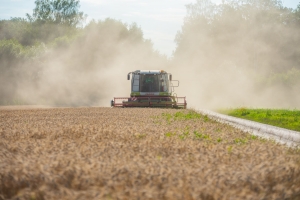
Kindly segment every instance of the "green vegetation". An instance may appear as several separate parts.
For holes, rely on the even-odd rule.
[[[196,129],[190,128],[192,127],[188,125],[173,131],[169,131],[163,135],[167,138],[178,138],[183,141],[187,139],[198,140],[204,140],[210,143],[228,143],[232,145],[239,145],[248,144],[251,140],[255,140],[259,139],[259,141],[264,142],[268,140],[262,139],[255,135],[247,134],[243,137],[235,138],[232,140],[225,140],[221,136],[215,137],[211,137],[211,134],[205,133],[205,129]],[[163,120],[166,120],[167,124],[172,124],[173,126],[176,121],[181,120],[181,123],[190,123],[189,119],[190,120],[197,120],[205,122],[209,122],[206,124],[214,123],[214,120],[209,119],[207,115],[202,115],[198,113],[193,110],[186,111],[181,111],[173,113],[161,113],[162,117],[160,116],[153,116],[151,117],[154,121],[155,124],[161,125],[164,123]],[[223,132],[223,128],[217,127],[214,131],[215,133],[219,133]],[[246,109],[242,109],[241,112],[244,115],[250,113]],[[229,110],[224,110],[221,112],[228,114]]]
[[[163,118],[164,118],[169,122],[179,120],[184,120],[199,119],[203,117],[207,122],[208,118],[207,116],[203,116],[195,111],[189,111],[188,113],[181,111],[179,111],[174,114],[166,113],[162,113]]]
[[[35,2],[36,6],[34,10],[33,9],[33,14],[32,16],[28,14],[27,13],[27,18],[32,22],[36,22],[42,24],[44,23],[61,24],[75,27],[80,24],[84,20],[86,16],[85,17],[84,13],[79,11],[80,4],[79,0],[51,0],[53,1],[45,0],[36,0]]]
[[[225,144],[230,145],[227,150],[231,154],[233,147],[242,146],[257,143],[263,143],[270,142],[276,144],[278,142],[259,137],[255,135],[251,134],[243,134],[238,136],[235,132],[229,132],[230,126],[218,126],[212,129],[211,127],[219,124],[212,120],[207,121],[207,116],[200,115],[193,110],[188,110],[186,111],[162,113],[161,112],[161,116],[152,116],[153,122],[160,126],[164,126],[167,124],[172,124],[164,134],[165,139],[168,139],[184,141],[195,141],[204,142],[208,145],[223,145]],[[239,110],[241,115],[245,116],[252,112],[243,108]],[[227,114],[232,110],[224,110],[222,112]],[[266,115],[271,116],[270,112],[268,111]],[[197,127],[191,124],[195,124],[200,125]]]
[[[184,127],[186,128],[180,131],[182,133],[178,134],[175,132],[169,132],[165,133],[165,137],[169,138],[177,135],[179,139],[183,140],[188,139],[190,135],[190,128],[188,127]],[[200,131],[193,131],[193,135],[194,136],[190,137],[191,138],[198,140],[200,139],[209,140],[210,140],[210,138],[211,140],[210,135],[198,132]],[[221,142],[222,140],[223,139],[219,138],[218,137],[217,142]]]
[[[255,109],[241,108],[237,108],[239,109],[234,109],[222,110],[221,112],[228,115],[241,118],[258,122],[262,123],[276,126],[292,130],[299,131],[300,131],[300,111],[298,110],[291,110],[269,109]],[[253,136],[251,137],[255,137],[257,136]]]
[[[197,132],[199,131],[194,131],[194,137],[197,139],[210,139],[210,135],[201,133]],[[218,142],[222,141],[221,140],[221,138],[218,138]]]
[[[237,144],[245,144],[249,141],[247,139],[237,138],[235,140],[234,138],[234,143]]]
[[[167,137],[171,137],[176,135],[176,133],[168,132],[164,135]]]
[[[189,127],[185,127],[185,129],[184,129],[182,134],[179,135],[179,138],[182,140],[186,140],[184,139],[188,138],[190,129]]]
[[[234,147],[230,146],[228,147],[227,148],[228,153],[231,153],[232,152],[232,148]]]

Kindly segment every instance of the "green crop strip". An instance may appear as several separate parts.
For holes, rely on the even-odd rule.
[[[299,110],[267,109],[255,109],[240,108],[236,109],[232,109],[222,110],[220,112],[227,115],[245,119],[271,125],[288,129],[298,131],[300,131],[300,112]]]
[[[164,113],[162,113],[162,117],[166,119],[169,122],[179,120],[186,120],[195,119],[199,119],[203,117],[204,117],[205,121],[208,121],[209,120],[207,116],[203,116],[200,114],[194,111],[184,112],[179,111],[174,114]]]

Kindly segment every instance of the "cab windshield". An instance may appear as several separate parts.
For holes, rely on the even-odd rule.
[[[168,83],[167,74],[141,74],[140,77],[140,92],[168,92]]]
[[[143,74],[145,75],[141,75],[141,81],[140,79],[141,87],[141,92],[159,92],[159,75],[147,74]]]

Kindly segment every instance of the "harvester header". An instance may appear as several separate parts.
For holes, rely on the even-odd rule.
[[[174,93],[174,88],[179,86],[179,80],[172,80],[172,74],[168,73],[163,70],[136,70],[128,73],[127,78],[129,81],[131,78],[131,90],[130,97],[115,97],[111,102],[111,107],[151,107],[174,108],[186,108],[187,105],[185,97],[179,97]],[[172,84],[176,81],[176,85]]]

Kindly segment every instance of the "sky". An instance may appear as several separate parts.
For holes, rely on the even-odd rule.
[[[116,19],[128,24],[136,23],[143,30],[144,38],[149,39],[153,42],[154,49],[158,50],[161,53],[170,56],[176,47],[174,40],[178,31],[180,31],[182,25],[186,14],[186,9],[185,5],[195,3],[197,0],[81,0],[81,11],[88,15],[88,21],[92,19],[99,20],[103,20],[107,18],[111,18]],[[0,0],[0,19],[9,19],[12,17],[25,17],[26,13],[32,14],[32,10],[35,8],[34,0]],[[300,0],[283,0],[283,5],[292,8],[296,8],[300,1]],[[212,0],[213,2],[218,4],[222,2],[222,0]]]

